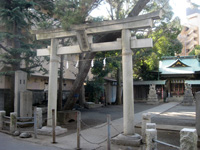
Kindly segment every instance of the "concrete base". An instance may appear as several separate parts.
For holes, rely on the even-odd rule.
[[[52,127],[45,126],[43,127],[42,128],[37,130],[37,133],[43,135],[52,135]],[[63,128],[59,127],[61,126],[56,126],[55,131],[56,135],[60,135],[66,133],[67,133],[67,129]]]
[[[149,101],[148,99],[147,104],[152,105],[158,105],[159,103],[159,101]]]
[[[112,144],[114,144],[128,146],[135,146],[139,147],[141,144],[142,138],[139,134],[129,135],[119,134],[119,135],[112,139],[111,143],[112,141]]]
[[[187,102],[183,101],[181,104],[181,105],[186,106],[193,106],[194,104],[194,102]]]

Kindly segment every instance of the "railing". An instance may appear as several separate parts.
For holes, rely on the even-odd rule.
[[[18,129],[16,128],[20,128],[20,125],[24,125],[33,124],[34,126],[34,137],[37,138],[37,107],[34,107],[34,117],[17,117],[17,113],[15,112],[10,113],[10,116],[6,116],[5,113],[5,111],[1,111],[0,114],[0,129],[4,129],[4,125],[7,124],[9,124],[9,132],[12,133]],[[26,119],[28,120],[32,120],[30,121],[21,121]]]
[[[165,142],[154,139],[152,139],[152,142],[155,142],[169,147],[175,148],[179,150],[180,150],[180,147],[167,143],[165,143]]]
[[[18,121],[16,123],[18,128],[20,125],[24,125],[33,124],[34,126],[34,138],[37,138],[37,107],[34,107],[34,117],[17,117],[17,119]],[[23,120],[21,119],[33,120],[31,121],[19,121],[19,120]]]

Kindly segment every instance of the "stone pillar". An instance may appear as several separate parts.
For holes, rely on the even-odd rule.
[[[146,134],[145,131],[146,133],[146,124],[151,122],[151,115],[148,113],[143,113],[142,116],[142,125],[141,129],[142,137],[142,142],[145,143],[145,142],[146,136],[145,138]]]
[[[43,128],[42,127],[42,108],[37,108],[36,110],[37,112],[36,113],[37,125],[37,129]]]
[[[20,71],[16,71],[15,74],[15,91],[14,106],[14,112],[16,112],[19,117],[20,115],[20,91],[24,91],[26,90],[27,80],[27,73],[19,70]]]
[[[180,149],[183,150],[197,150],[197,133],[196,129],[185,128],[181,130],[180,133]]]
[[[200,91],[195,93],[196,103],[196,127],[198,136],[200,137]]]
[[[152,138],[153,139],[157,140],[157,130],[155,129],[146,129],[146,150],[157,150],[157,142],[152,142]]]
[[[11,114],[10,112],[10,133],[14,133],[12,132],[16,131],[17,127],[17,113],[16,112],[12,112]]]
[[[0,130],[4,129],[3,128],[3,123],[4,117],[6,112],[4,111],[0,111]]]
[[[48,96],[48,115],[47,126],[52,126],[52,109],[54,109],[57,113],[57,89],[58,71],[58,67],[59,59],[57,55],[58,41],[58,39],[51,39],[50,56],[49,73],[49,79]],[[57,118],[57,116],[55,112],[55,118]]]
[[[32,117],[32,102],[33,98],[32,93],[31,91],[22,91],[24,92],[20,92],[20,117]]]
[[[132,135],[135,133],[134,128],[134,109],[133,84],[133,74],[132,55],[132,51],[130,48],[130,44],[131,34],[130,30],[125,29],[123,30],[122,31],[122,57],[123,75],[123,120],[124,118],[123,122],[124,134],[127,135]]]

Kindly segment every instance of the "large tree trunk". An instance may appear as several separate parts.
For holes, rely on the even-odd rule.
[[[74,83],[71,91],[64,106],[64,110],[68,110],[72,109],[77,100],[77,94],[79,94],[80,89],[82,86],[84,81],[87,76],[88,73],[90,69],[92,59],[94,58],[96,53],[91,52],[87,53],[83,59],[79,61],[82,61],[82,67],[81,67],[79,72]]]
[[[117,86],[116,99],[116,103],[117,105],[121,105],[122,103],[122,97],[121,84],[121,80],[122,82],[121,77],[121,66],[119,66],[119,68],[117,70]]]
[[[83,61],[83,63],[82,67],[81,67],[79,72],[74,83],[71,91],[64,106],[64,110],[68,110],[73,109],[73,107],[77,100],[76,96],[79,92],[88,73],[90,69],[91,65],[91,60],[95,57],[95,53],[90,52],[88,53],[87,53],[85,57],[85,61]],[[129,14],[128,16],[130,17],[133,16],[137,16],[142,10],[145,6],[150,0],[139,0],[135,6]],[[110,34],[105,34],[102,38],[102,35],[98,40],[97,38],[96,42],[102,42],[102,39],[108,39],[108,41],[114,38],[112,33]],[[117,38],[116,36],[118,36],[118,39],[121,34],[122,33],[119,33],[115,34],[115,39]]]
[[[61,56],[60,60],[61,58],[60,66],[60,71],[59,86],[58,93],[57,106],[57,110],[60,111],[62,110],[62,102],[63,88],[62,89],[63,85],[62,87],[63,83],[63,65],[64,55],[61,55]]]

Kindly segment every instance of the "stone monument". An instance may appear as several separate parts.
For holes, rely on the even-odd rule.
[[[182,105],[189,106],[193,105],[194,101],[194,97],[192,93],[192,89],[191,85],[190,85],[186,83],[185,86],[185,90],[183,99],[182,104]]]
[[[150,85],[148,97],[147,104],[153,104],[151,105],[159,104],[158,97],[156,93],[155,85],[153,84],[151,85]]]

